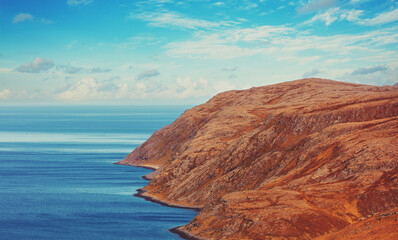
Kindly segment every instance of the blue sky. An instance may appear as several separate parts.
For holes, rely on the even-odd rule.
[[[398,1],[358,0],[322,0],[302,1],[244,0],[240,1],[228,0],[211,1],[207,0],[150,0],[142,1],[120,0],[0,0],[0,104],[130,104],[134,105],[151,104],[195,104],[203,102],[218,92],[233,89],[242,89],[309,77],[319,77],[349,82],[377,85],[391,85],[398,82]]]

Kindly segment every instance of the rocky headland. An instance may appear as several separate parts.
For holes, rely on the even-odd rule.
[[[145,177],[152,180],[140,191],[142,196],[174,206],[200,208],[199,214],[188,224],[174,229],[177,233],[197,239],[335,239],[381,239],[398,239],[397,209],[398,205],[398,88],[391,86],[380,87],[347,83],[321,79],[305,79],[238,91],[230,91],[218,94],[206,103],[185,111],[175,122],[157,131],[146,141],[119,163],[129,165],[155,168],[154,172]]]

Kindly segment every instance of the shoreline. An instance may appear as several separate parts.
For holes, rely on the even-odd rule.
[[[176,208],[189,209],[198,212],[203,208],[201,207],[192,207],[188,206],[169,203],[165,201],[160,200],[150,195],[142,188],[136,190],[136,193],[132,196],[142,198],[147,201],[162,205],[162,206]],[[169,229],[168,228],[169,232],[179,235],[182,238],[188,240],[208,240],[208,239],[196,236],[192,234],[187,231],[180,229],[183,226],[178,226],[173,228]],[[117,162],[116,165],[125,165],[129,166],[142,168],[147,169],[154,171],[158,170],[160,168],[159,166],[151,165],[133,165],[121,164]],[[148,181],[152,180],[143,175],[142,178],[143,179]]]
[[[185,230],[180,229],[181,226],[180,226],[173,228],[169,229],[170,232],[178,235],[182,238],[188,240],[210,240],[208,239],[196,236]]]
[[[112,164],[119,165],[130,166],[134,167],[138,167],[154,171],[158,170],[160,167],[156,165],[134,165],[126,164],[118,162],[116,162]],[[151,179],[151,178],[147,176],[153,173],[153,172],[148,174],[140,177],[142,178],[142,179],[150,181]]]
[[[151,170],[154,171],[158,170],[161,167],[157,165],[134,165],[122,163],[119,163],[122,161],[118,161],[120,162],[116,162],[112,164],[119,165],[123,165],[127,166],[138,167]]]
[[[159,204],[163,206],[176,208],[189,209],[199,212],[202,208],[198,207],[192,207],[184,205],[175,204],[160,200],[148,194],[147,193],[146,191],[141,188],[136,190],[138,192],[132,195],[136,197],[142,198],[147,201]]]

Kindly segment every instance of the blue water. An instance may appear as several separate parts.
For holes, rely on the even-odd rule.
[[[69,239],[99,240],[148,239],[181,239],[177,235],[170,233],[168,229],[188,223],[197,213],[192,210],[166,207],[131,196],[148,182],[140,178],[151,170],[111,164],[122,159],[156,130],[172,122],[186,109],[182,107],[19,107],[10,107],[0,106],[0,239],[8,240],[27,239]]]

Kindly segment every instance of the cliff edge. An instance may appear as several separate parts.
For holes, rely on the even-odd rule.
[[[143,190],[145,196],[176,206],[202,208],[197,216],[187,225],[177,228],[177,232],[206,239],[312,239],[318,237],[325,239],[333,239],[332,235],[356,226],[365,218],[369,223],[378,222],[367,218],[398,207],[398,88],[390,86],[380,87],[347,83],[321,79],[305,79],[238,91],[230,91],[218,94],[206,103],[185,111],[175,122],[157,131],[146,141],[118,164],[153,167],[156,171],[146,177],[152,180]],[[398,231],[379,231],[378,239],[391,239],[398,236]],[[390,224],[396,227],[398,223],[394,217]]]

